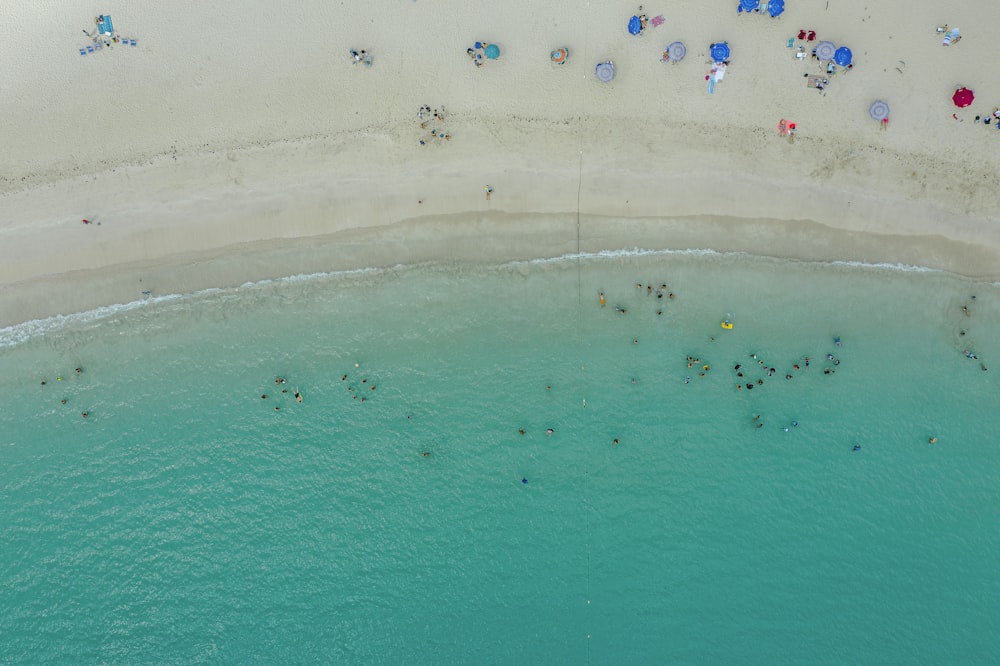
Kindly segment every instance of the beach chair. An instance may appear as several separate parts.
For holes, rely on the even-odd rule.
[[[135,39],[131,39],[129,40],[129,44],[131,47],[135,47],[136,45],[136,41]]]
[[[82,47],[78,49],[81,56],[86,56],[87,54],[87,52],[85,48]]]
[[[86,48],[88,53],[93,53],[94,51],[94,47],[90,45],[89,44]]]

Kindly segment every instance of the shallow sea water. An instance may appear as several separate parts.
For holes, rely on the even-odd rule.
[[[660,663],[971,663],[988,661],[997,649],[1000,433],[1000,288],[936,272],[703,253],[622,252],[493,266],[435,265],[295,278],[105,310],[104,314],[0,331],[0,365],[7,387],[0,416],[0,540],[0,654],[19,662]]]

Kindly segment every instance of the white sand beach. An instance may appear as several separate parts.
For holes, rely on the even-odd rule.
[[[886,1],[868,6],[840,0],[789,0],[783,16],[737,15],[737,0],[644,2],[644,14],[666,20],[632,37],[625,26],[639,5],[621,1],[602,3],[433,3],[428,0],[300,3],[290,10],[229,0],[139,5],[112,0],[103,4],[33,3],[8,8],[0,42],[0,248],[0,325],[137,299],[143,291],[174,293],[292,274],[433,260],[500,260],[622,248],[714,248],[796,258],[913,264],[985,279],[1000,279],[1000,129],[973,121],[1000,106],[1000,80],[991,67],[1000,7]],[[801,28],[853,50],[855,67],[832,76],[822,95],[805,81],[826,67],[786,46]],[[96,14],[110,14],[119,34],[138,43],[80,56]],[[726,39],[733,50],[726,78],[708,94],[709,44]],[[416,114],[423,104],[443,110],[445,139],[431,139]],[[499,44],[502,56],[477,68],[465,52],[478,39]],[[662,50],[676,39],[687,44],[687,57],[676,65],[659,61]],[[892,107],[888,129],[869,117],[868,107],[879,98]],[[950,97],[963,84],[977,94],[971,107],[956,109]],[[607,85],[596,80],[594,65],[612,59],[618,76]],[[944,48],[936,25],[961,27],[962,41]],[[565,45],[571,53],[566,65],[553,65],[548,52]],[[776,131],[782,117],[798,124],[793,142]],[[367,49],[374,64],[352,64],[349,48]]]

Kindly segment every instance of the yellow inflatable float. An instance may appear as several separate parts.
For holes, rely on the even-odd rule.
[[[733,324],[728,320],[724,320],[721,324],[721,328],[728,330],[732,330],[733,328]]]

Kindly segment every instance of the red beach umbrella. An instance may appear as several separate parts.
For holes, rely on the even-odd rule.
[[[952,97],[954,104],[958,107],[963,108],[968,106],[974,101],[974,92],[966,87],[958,88]]]

